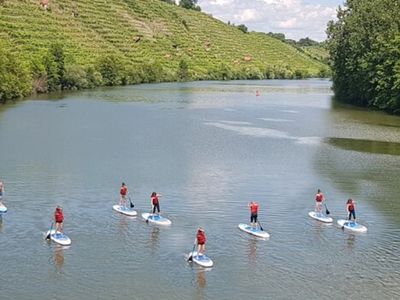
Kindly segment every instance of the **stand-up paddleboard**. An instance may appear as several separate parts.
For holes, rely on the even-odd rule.
[[[6,206],[2,204],[1,206],[0,204],[0,213],[6,213],[7,211],[7,207]]]
[[[332,218],[327,216],[321,212],[310,211],[308,214],[310,217],[319,221],[326,223],[332,223],[333,221],[333,219]]]
[[[241,224],[238,225],[239,229],[255,236],[262,238],[269,238],[270,236],[266,231],[260,230],[262,229],[257,226],[258,227],[253,227],[249,225],[241,223]]]
[[[117,205],[113,205],[113,209],[118,212],[125,215],[130,216],[136,216],[137,214],[138,213],[134,210],[126,206]]]
[[[53,229],[48,231],[47,230],[46,237],[49,236],[49,232],[50,234],[50,239],[59,244],[65,246],[71,245],[71,239],[65,234],[58,231],[56,233],[55,229]]]
[[[357,232],[367,232],[367,227],[364,226],[354,221],[350,221],[342,219],[341,219],[337,221],[338,225],[342,227],[344,229],[351,230]]]
[[[213,262],[209,257],[204,254],[198,255],[197,251],[192,251],[194,252],[190,252],[188,257],[192,257],[192,261],[203,267],[211,267],[213,266]]]
[[[161,225],[171,225],[171,221],[168,219],[157,214],[143,213],[142,214],[143,219],[147,220],[150,222]]]

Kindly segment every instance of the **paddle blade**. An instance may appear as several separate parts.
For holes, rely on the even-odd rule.
[[[190,255],[188,259],[186,260],[189,262],[193,261],[193,255]]]
[[[134,206],[134,205],[131,201],[130,206],[132,209]]]
[[[259,221],[258,222],[258,223],[260,227],[260,228],[263,232],[264,230]]]
[[[330,213],[330,212],[327,208],[326,210],[326,215],[329,215]]]

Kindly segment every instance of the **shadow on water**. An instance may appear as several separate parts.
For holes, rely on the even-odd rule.
[[[328,144],[346,150],[356,151],[361,152],[377,154],[400,155],[400,143],[368,140],[357,139],[345,138],[339,138],[333,137],[335,138],[326,138],[324,141]]]

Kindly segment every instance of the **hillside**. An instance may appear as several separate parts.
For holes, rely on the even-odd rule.
[[[158,81],[184,80],[256,78],[282,78],[307,77],[327,74],[327,66],[293,47],[262,33],[245,33],[206,14],[177,7],[158,0],[50,0],[46,10],[39,3],[46,0],[1,0],[0,8],[0,54],[12,56],[24,70],[28,70],[36,90],[41,91],[52,90],[50,82],[52,64],[48,63],[49,49],[57,45],[61,47],[62,57],[54,60],[59,67],[62,58],[62,68],[58,73],[59,78],[65,75],[72,77],[68,86],[62,83],[62,87],[87,87],[84,82],[80,85],[73,82],[85,78],[89,81],[88,73],[97,80],[92,80],[92,85],[108,85]],[[109,68],[116,72],[114,80],[107,80]],[[3,67],[3,72],[12,72],[9,68]],[[105,63],[109,67],[106,71],[101,65]],[[53,49],[50,55],[54,55],[57,51]],[[80,78],[73,78],[78,73]],[[47,85],[43,83],[47,79]]]

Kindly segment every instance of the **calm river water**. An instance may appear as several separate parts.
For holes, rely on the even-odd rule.
[[[0,106],[0,178],[6,183],[5,203],[9,210],[0,220],[0,299],[339,299],[399,299],[400,293],[400,118],[342,106],[333,102],[329,81],[307,80],[303,81],[252,81],[177,83],[132,86],[70,93],[26,100]],[[125,217],[113,211],[122,181],[126,182],[138,213],[149,211],[151,191],[162,193],[161,209],[173,222],[168,228],[147,224],[140,218]],[[215,262],[210,271],[185,262],[185,254],[191,250],[198,225],[204,226],[208,238],[207,253]],[[54,208],[58,203],[64,207],[65,229],[73,244],[66,249],[43,240],[43,234],[50,226]],[[261,207],[259,217],[263,226],[271,235],[269,240],[258,240],[238,230],[237,224],[249,221],[247,202],[257,200]],[[356,200],[358,221],[369,228],[366,234],[353,234],[336,227],[336,219],[345,217],[345,202],[349,196]],[[319,187],[324,193],[335,224],[325,225],[308,218],[308,212],[314,208],[314,195]],[[256,89],[262,94],[256,97]]]

